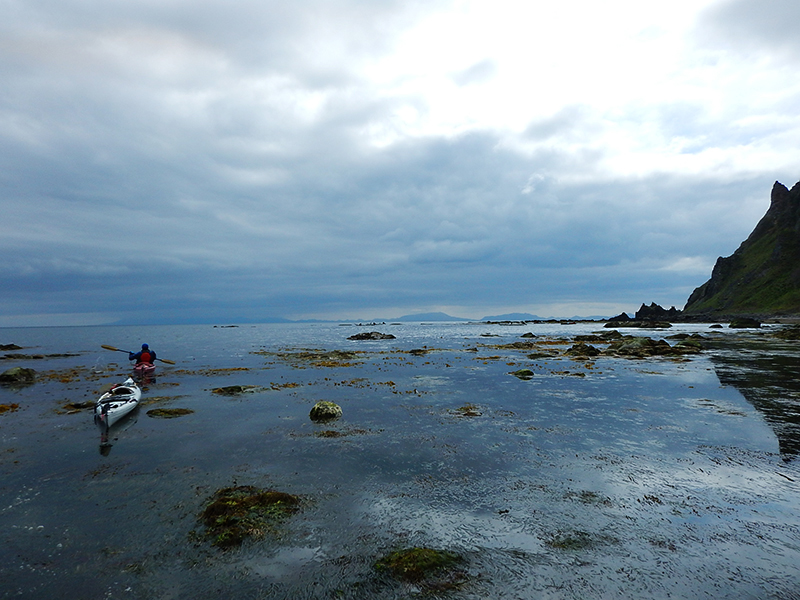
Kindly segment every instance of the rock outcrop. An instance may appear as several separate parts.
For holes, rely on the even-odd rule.
[[[729,315],[772,316],[800,314],[800,181],[789,190],[781,183],[775,182],[772,190],[770,207],[750,235],[731,256],[718,259],[713,269],[711,278],[691,294],[684,309],[684,316],[699,315],[718,317]]]
[[[634,320],[639,321],[670,322],[676,321],[680,316],[681,311],[680,311],[673,306],[668,310],[653,302],[648,306],[643,303],[638,311],[635,313]]]
[[[9,369],[0,374],[0,383],[9,384],[31,384],[35,382],[36,377],[36,373],[33,369],[20,367],[15,367],[10,369]]]
[[[385,340],[396,339],[394,335],[390,334],[386,334],[376,331],[368,332],[354,334],[346,339],[353,340]]]

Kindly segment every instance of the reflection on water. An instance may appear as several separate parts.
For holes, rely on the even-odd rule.
[[[61,407],[95,398],[103,384],[118,380],[123,367],[96,374],[94,348],[83,366],[67,359],[38,364],[43,377],[31,388],[1,391],[21,408],[0,416],[0,598],[253,599],[403,599],[425,597],[468,599],[687,598],[792,598],[800,589],[800,461],[782,462],[778,442],[751,393],[788,404],[796,392],[789,350],[752,352],[749,338],[688,359],[528,358],[530,351],[488,346],[516,341],[524,331],[484,326],[403,327],[393,329],[398,341],[355,343],[346,340],[354,328],[147,328],[147,339],[180,339],[186,351],[160,343],[180,365],[162,369],[144,392],[140,411],[113,427],[99,455],[91,411],[63,411]],[[279,530],[224,552],[208,543],[199,516],[216,490],[242,484],[301,496],[304,510],[281,523]],[[417,545],[442,549],[462,555],[465,579],[457,587],[433,593],[377,572],[374,563],[390,551]],[[359,352],[357,359],[319,364],[286,356],[310,350]],[[320,426],[310,421],[309,410],[320,399],[340,404],[343,418]],[[566,348],[581,330],[549,328],[547,348]],[[124,342],[123,331],[74,329],[64,333]],[[153,407],[192,409],[179,419],[154,419],[146,414]],[[213,389],[238,385],[244,392],[226,397]],[[525,382],[509,374],[523,367],[534,372]],[[772,423],[795,426],[786,409]],[[762,379],[747,377],[771,369]],[[68,338],[65,347],[81,347]]]
[[[108,427],[103,423],[98,423],[97,426],[100,433],[100,442],[99,451],[102,456],[108,456],[113,446],[124,432],[134,426],[139,417],[139,407],[137,406],[130,413],[126,415],[119,421]]]
[[[800,452],[800,342],[784,342],[762,335],[752,335],[732,339],[716,344],[712,359],[716,373],[723,385],[733,386],[762,414],[777,436],[782,456],[786,460],[794,459]]]

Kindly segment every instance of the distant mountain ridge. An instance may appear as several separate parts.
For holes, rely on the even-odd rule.
[[[430,312],[428,313],[421,313],[402,316],[395,319],[391,319],[392,321],[405,322],[430,321],[471,321],[471,319],[456,317],[451,316],[443,312]]]
[[[721,316],[726,315],[800,315],[800,181],[790,189],[776,181],[772,189],[770,207],[749,236],[730,257],[718,258],[709,280],[692,292],[683,310],[684,316],[699,315]]]

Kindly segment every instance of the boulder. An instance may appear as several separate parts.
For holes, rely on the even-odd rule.
[[[529,369],[521,369],[510,373],[520,379],[524,380],[528,380],[534,377],[534,372]]]
[[[311,420],[316,422],[333,420],[341,417],[343,413],[341,407],[334,402],[326,401],[318,401],[312,408],[309,415]]]
[[[29,384],[34,383],[36,375],[34,370],[32,369],[20,367],[13,367],[0,374],[0,383],[21,384]]]

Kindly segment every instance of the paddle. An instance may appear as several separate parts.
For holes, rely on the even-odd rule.
[[[116,351],[123,352],[130,354],[131,352],[127,350],[120,349],[109,345],[101,345],[102,348],[112,351]],[[175,361],[173,361],[166,359],[156,358],[155,360],[172,365],[176,365]]]

